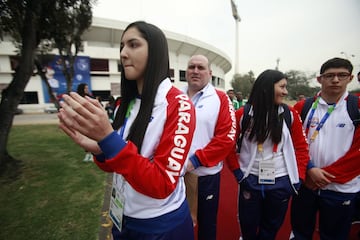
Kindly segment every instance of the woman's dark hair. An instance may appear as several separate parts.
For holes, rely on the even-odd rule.
[[[114,96],[110,95],[108,98],[108,104],[113,107],[115,104],[115,100]]]
[[[251,130],[249,136],[250,141],[255,136],[256,142],[263,143],[269,135],[274,143],[280,143],[282,134],[283,118],[281,114],[279,117],[278,111],[279,105],[274,104],[274,84],[283,79],[288,79],[282,72],[275,70],[264,70],[257,78],[254,84],[249,97],[248,104],[252,105],[253,112],[253,116],[250,121],[250,122],[246,128],[250,128]]]
[[[77,87],[77,92],[80,96],[85,97],[86,93],[85,92],[85,87],[88,85],[85,83],[80,83]]]
[[[141,96],[142,99],[139,112],[132,125],[127,139],[132,141],[138,148],[139,152],[140,152],[145,132],[149,123],[151,116],[156,94],[160,84],[165,78],[170,77],[169,56],[167,40],[165,34],[157,27],[143,21],[137,21],[128,25],[123,34],[130,28],[136,28],[141,34],[148,44],[148,56],[144,79],[144,83]],[[113,128],[118,129],[123,125],[127,109],[128,109],[129,103],[139,95],[137,88],[136,81],[126,79],[123,66],[121,66],[121,91],[122,101],[118,110],[113,124]]]

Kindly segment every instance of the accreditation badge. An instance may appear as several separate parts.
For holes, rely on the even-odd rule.
[[[126,180],[125,180],[123,176],[118,174],[114,174],[114,180],[112,186],[112,192],[110,201],[110,205],[109,214],[111,219],[114,224],[118,229],[121,232],[122,229],[123,215],[125,203],[125,199],[124,190]]]
[[[275,184],[275,161],[270,160],[266,161],[263,160],[259,162],[259,178],[258,183],[261,184]]]

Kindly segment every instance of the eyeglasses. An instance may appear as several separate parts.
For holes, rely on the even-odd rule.
[[[323,77],[325,80],[330,81],[334,79],[336,75],[339,81],[342,81],[348,79],[351,75],[350,73],[342,72],[338,73],[330,73],[322,74],[321,77]]]

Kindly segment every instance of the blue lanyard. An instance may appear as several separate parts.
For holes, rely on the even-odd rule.
[[[312,106],[311,111],[309,115],[308,121],[306,127],[306,135],[308,135],[308,132],[310,128],[311,121],[313,117],[315,111],[318,105],[319,101],[319,99],[321,98],[317,97],[313,105]]]
[[[314,141],[318,134],[320,130],[323,126],[326,121],[330,115],[334,110],[336,106],[336,103],[328,107],[327,111],[323,117],[322,118],[316,129],[312,135],[310,139],[310,141]],[[318,105],[319,99],[320,98],[317,98],[311,110],[309,118],[307,124],[306,131],[306,135],[308,135],[308,133],[313,116],[316,109]]]

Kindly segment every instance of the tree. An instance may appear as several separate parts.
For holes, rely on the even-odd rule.
[[[86,0],[78,1],[70,1],[66,4],[61,5],[59,11],[55,13],[55,20],[52,26],[52,32],[49,33],[48,39],[53,39],[55,46],[58,50],[62,60],[63,69],[63,73],[66,79],[67,83],[67,92],[71,91],[74,73],[73,64],[74,66],[75,59],[79,52],[83,49],[81,36],[91,25],[92,16],[91,5],[89,0],[85,1]],[[62,29],[62,31],[58,31],[58,29]]]
[[[291,70],[285,73],[287,75],[288,79],[287,88],[288,92],[288,96],[290,100],[296,100],[299,94],[302,94],[306,96],[313,96],[316,92],[320,90],[320,88],[318,87],[311,87],[309,86],[310,80],[315,78],[315,73],[311,74],[307,74],[301,71],[295,70]]]
[[[253,84],[255,80],[254,73],[251,71],[247,72],[249,73],[243,75],[239,74],[235,74],[231,82],[231,85],[235,92],[240,92],[243,94],[244,98],[247,98],[250,93]]]
[[[68,84],[72,83],[72,63],[81,47],[81,34],[91,25],[92,13],[92,4],[96,1],[86,0],[57,0],[53,1],[43,0],[2,0],[0,3],[0,34],[1,40],[5,34],[9,36],[13,39],[15,45],[19,50],[19,61],[12,80],[8,86],[3,90],[0,105],[0,173],[3,173],[7,165],[17,162],[8,154],[7,147],[8,139],[14,116],[15,111],[23,95],[26,86],[34,72],[35,65],[38,73],[42,73],[41,64],[37,57],[39,45],[43,40],[47,40],[54,44],[53,46],[59,48],[59,53],[64,59],[64,64],[68,63],[64,69]],[[72,89],[70,84],[67,89]]]
[[[307,74],[301,71],[297,70],[291,70],[285,73],[288,78],[287,88],[288,92],[288,96],[289,100],[296,100],[299,94],[302,94],[306,96],[312,96],[321,89],[318,87],[310,87],[310,80],[315,78],[315,73],[311,74]],[[232,79],[231,84],[232,88],[237,92],[241,91],[245,99],[247,98],[251,92],[252,86],[256,79],[253,72],[249,71],[248,73],[243,75],[239,74],[235,74]]]

